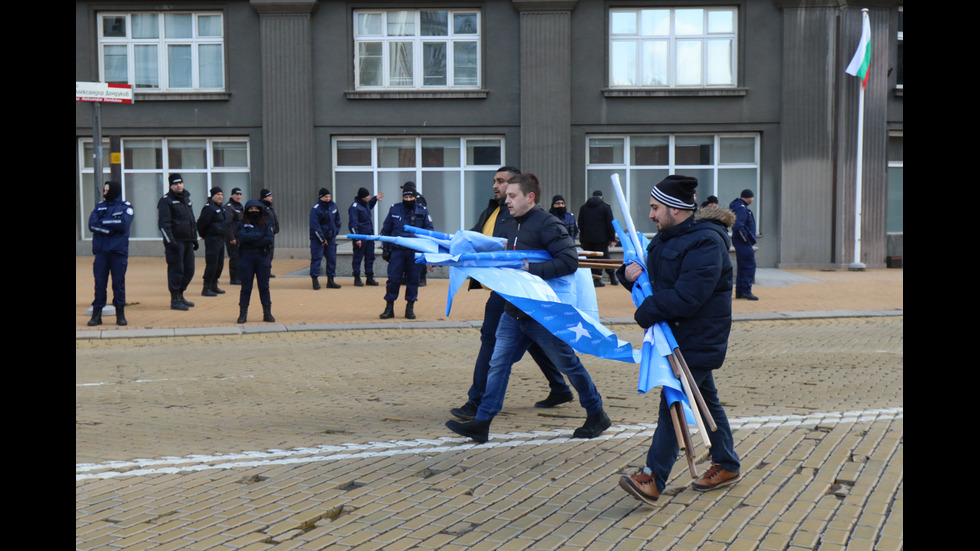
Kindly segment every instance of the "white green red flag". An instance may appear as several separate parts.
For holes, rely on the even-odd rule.
[[[868,13],[866,10],[862,12],[862,31],[859,44],[849,64],[845,70],[846,73],[861,78],[862,82],[862,88],[866,87],[871,56],[871,48],[870,25]]]

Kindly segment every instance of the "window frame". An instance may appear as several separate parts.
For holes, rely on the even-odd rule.
[[[698,205],[707,199],[707,195],[716,195],[721,206],[726,207],[733,198],[719,196],[719,174],[725,171],[755,170],[754,185],[738,187],[748,187],[754,191],[756,198],[751,207],[756,217],[758,231],[762,231],[763,220],[760,215],[762,211],[761,175],[762,171],[761,148],[762,134],[757,132],[693,133],[664,133],[636,133],[614,134],[605,133],[585,134],[585,162],[584,197],[590,197],[593,189],[606,190],[611,183],[606,179],[595,181],[590,187],[590,171],[603,175],[615,172],[619,175],[628,208],[638,226],[647,217],[649,201],[649,188],[659,180],[640,179],[634,176],[644,171],[657,172],[664,174],[684,174],[691,171],[710,171],[712,176],[711,191],[697,198]],[[668,158],[666,163],[652,164],[638,164],[633,157],[633,140],[649,138],[667,138]],[[685,140],[711,138],[711,161],[707,163],[678,163],[677,146],[678,139]],[[722,162],[722,140],[753,138],[752,161]],[[607,162],[592,162],[590,148],[591,140],[622,140],[622,158]],[[616,212],[621,213],[618,202],[613,206]],[[652,235],[657,232],[654,226],[647,234]],[[632,205],[633,200],[639,201],[643,204]]]
[[[339,189],[345,185],[338,182],[338,174],[364,174],[371,175],[363,183],[373,196],[383,190],[388,206],[400,200],[399,191],[388,182],[383,182],[383,174],[399,175],[398,187],[407,179],[415,182],[419,194],[426,195],[426,174],[459,172],[456,181],[458,193],[457,209],[459,214],[459,227],[448,227],[450,222],[439,216],[433,215],[436,230],[451,234],[458,230],[468,230],[475,221],[467,218],[478,205],[477,216],[486,205],[473,202],[478,194],[492,196],[492,176],[506,159],[506,138],[502,135],[438,135],[339,135],[331,137],[331,169],[336,201],[345,207],[350,206],[351,197],[343,196]],[[426,165],[425,141],[458,140],[459,163],[452,166],[438,166]],[[411,165],[383,166],[379,146],[383,141],[412,140],[413,161]],[[346,142],[362,142],[370,146],[370,155],[367,164],[342,165],[338,160],[338,144]],[[471,144],[475,147],[481,142],[495,142],[499,147],[499,161],[491,164],[478,164],[468,160]],[[372,209],[375,232],[379,230],[389,208]],[[476,184],[480,185],[479,173],[487,173],[486,185],[469,191]],[[440,200],[441,204],[436,207],[447,211],[446,203]],[[427,197],[428,201],[434,203],[435,197]]]
[[[126,84],[132,85],[135,92],[141,94],[185,94],[227,92],[226,17],[222,10],[132,11],[108,10],[96,12],[98,69],[100,81],[107,82],[106,47],[126,47]],[[190,87],[171,86],[170,47],[190,46]],[[156,86],[143,86],[137,83],[137,72],[136,47],[156,47]],[[202,86],[202,46],[220,46],[220,69],[212,75],[221,79],[220,86]],[[191,37],[166,37],[167,16],[191,15]],[[155,38],[134,38],[133,19],[136,15],[144,16],[151,15],[156,16],[157,33]],[[120,17],[125,19],[125,37],[105,36],[105,21],[106,17]],[[219,17],[220,36],[201,36],[200,21],[202,17]]]
[[[478,8],[413,8],[409,9],[351,9],[351,19],[353,85],[355,93],[374,92],[469,92],[481,90],[483,79],[483,27],[482,10]],[[391,45],[397,43],[411,43],[412,54],[411,67],[411,85],[392,85],[392,60]],[[445,84],[425,84],[425,70],[424,53],[426,44],[445,44]],[[381,44],[380,61],[380,84],[361,84],[361,44]],[[474,78],[475,82],[471,84],[455,84],[460,66],[453,61],[458,44],[475,43]],[[447,12],[447,35],[422,35],[422,12]],[[412,34],[397,35],[389,33],[389,15],[396,13],[413,13]],[[453,22],[456,15],[476,15],[475,33],[456,33]],[[372,34],[360,34],[359,16],[377,15],[381,18],[378,24],[380,32]]]
[[[251,184],[251,139],[246,136],[131,136],[120,139],[122,199],[132,201],[132,186],[146,184],[136,181],[142,176],[157,175],[161,186],[156,195],[157,199],[169,191],[167,176],[172,172],[178,172],[186,179],[190,176],[203,175],[207,191],[219,184],[220,175],[234,174],[245,175],[248,183],[231,187],[242,187],[247,198]],[[78,139],[78,157],[82,164],[78,168],[80,218],[82,226],[81,235],[83,240],[90,240],[92,236],[88,228],[88,217],[94,207],[85,196],[93,190],[86,187],[94,184],[94,167],[91,163],[91,156],[86,152],[92,147],[93,139],[89,137]],[[196,141],[204,141],[205,168],[173,167],[170,160],[170,141]],[[126,168],[127,143],[159,141],[159,151],[158,166],[151,168]],[[244,166],[215,166],[215,145],[221,143],[231,143],[244,144]],[[156,204],[132,203],[139,217],[144,220],[151,220],[155,228]],[[153,240],[161,238],[155,229],[152,234],[138,235],[135,228],[131,232],[130,240]],[[196,213],[204,205],[206,197],[195,195],[192,199]],[[101,182],[111,180],[111,166],[105,162]],[[103,151],[109,151],[109,139],[103,138]],[[230,195],[230,189],[223,188],[227,199]]]
[[[738,5],[700,5],[696,6],[634,7],[609,7],[606,24],[607,74],[608,91],[624,93],[631,91],[654,91],[697,90],[731,91],[739,86],[739,54],[740,40],[739,23],[740,11]],[[666,82],[662,84],[644,84],[639,73],[645,64],[643,58],[643,43],[665,42],[667,47],[666,56]],[[700,84],[678,84],[678,55],[677,43],[687,41],[700,41]],[[709,41],[721,39],[730,40],[728,69],[730,73],[730,82],[708,84],[710,74]],[[616,82],[616,61],[614,57],[615,45],[634,43],[633,84]],[[704,29],[701,34],[680,35],[676,34],[676,12],[680,10],[702,10],[702,22]],[[669,11],[668,34],[642,34],[643,12]],[[712,32],[707,29],[711,12],[731,12],[731,32]],[[632,12],[635,16],[636,31],[631,33],[613,33],[614,15]]]

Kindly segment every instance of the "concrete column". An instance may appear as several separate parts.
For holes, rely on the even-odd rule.
[[[512,0],[515,7],[520,13],[521,144],[521,171],[535,173],[542,183],[544,196],[542,206],[547,209],[551,197],[556,194],[571,197],[571,22],[571,14],[578,0]]]
[[[317,6],[317,0],[250,0],[260,18],[263,145],[262,153],[264,164],[263,181],[251,187],[256,195],[261,187],[273,191],[274,205],[280,220],[281,231],[277,238],[276,248],[302,248],[308,245],[305,241],[309,205],[316,201],[314,123],[311,17]]]

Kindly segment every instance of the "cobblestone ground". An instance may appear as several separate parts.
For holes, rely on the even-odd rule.
[[[656,420],[657,396],[636,394],[636,366],[584,357],[614,426],[597,440],[568,439],[585,415],[575,402],[550,410],[532,408],[548,392],[542,376],[530,359],[516,364],[503,412],[494,420],[489,444],[475,445],[444,428],[450,408],[463,404],[480,338],[476,329],[357,330],[194,337],[76,340],[76,549],[85,549],[689,549],[903,549],[903,317],[890,317],[736,322],[726,363],[715,375],[743,462],[743,480],[728,489],[702,493],[690,489],[686,461],[681,457],[658,507],[646,507],[620,490],[616,480],[642,466]],[[615,326],[622,338],[640,338],[632,326]],[[699,470],[708,466],[708,454],[696,441]]]

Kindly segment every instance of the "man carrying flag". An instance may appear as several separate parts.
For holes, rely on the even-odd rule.
[[[634,319],[645,329],[663,321],[668,323],[687,361],[694,379],[718,428],[708,434],[711,444],[712,465],[694,484],[695,489],[703,491],[734,484],[739,478],[740,461],[734,450],[732,433],[713,380],[712,371],[722,366],[726,354],[732,319],[732,287],[733,271],[729,255],[730,242],[726,228],[734,222],[734,215],[726,209],[702,209],[695,215],[697,178],[672,174],[652,188],[649,217],[659,229],[648,248],[647,266],[652,292],[635,311]],[[661,394],[658,422],[647,457],[646,466],[634,475],[620,478],[620,486],[637,499],[652,506],[665,487],[679,450],[667,401]],[[644,272],[641,266],[631,263],[620,269],[621,278],[631,287]]]
[[[474,419],[466,423],[451,420],[445,424],[450,430],[481,443],[489,440],[489,428],[494,416],[501,410],[516,350],[522,351],[532,342],[538,344],[544,353],[565,376],[578,393],[580,403],[587,413],[587,418],[583,426],[573,431],[574,438],[595,438],[612,425],[602,406],[602,400],[589,374],[571,347],[527,314],[508,302],[499,321],[484,394]],[[552,256],[552,260],[532,263],[525,261],[522,269],[545,280],[573,274],[579,265],[574,243],[561,221],[539,207],[537,203],[542,194],[539,180],[532,174],[520,174],[508,180],[506,206],[516,222],[507,228],[507,250],[545,250]]]

